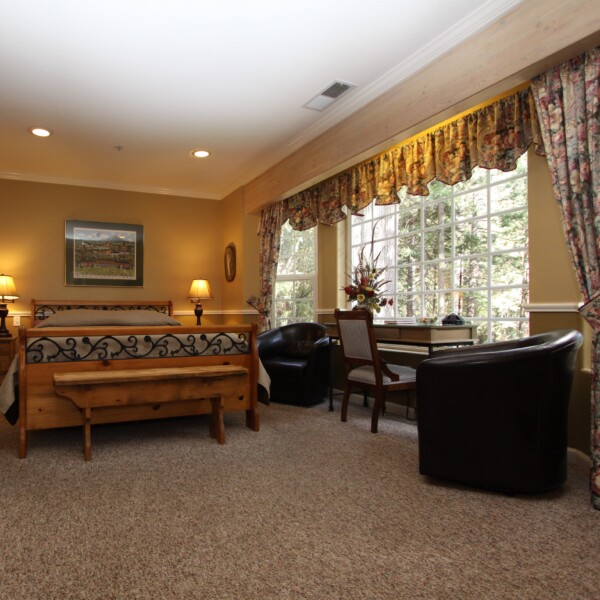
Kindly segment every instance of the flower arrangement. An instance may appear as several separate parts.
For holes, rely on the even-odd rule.
[[[382,288],[388,284],[390,280],[381,280],[386,267],[380,268],[377,265],[381,252],[373,257],[373,240],[370,245],[370,260],[365,258],[365,247],[363,246],[360,251],[358,264],[354,269],[351,275],[351,283],[342,288],[348,297],[346,301],[351,301],[356,302],[358,306],[367,308],[375,312],[380,312],[382,307],[388,305],[393,306],[393,299],[382,297],[383,292]]]

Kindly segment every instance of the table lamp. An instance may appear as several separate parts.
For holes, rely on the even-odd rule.
[[[195,302],[196,306],[194,311],[197,320],[196,325],[201,326],[201,317],[203,313],[203,309],[200,300],[213,298],[209,282],[205,279],[195,279],[192,283],[188,296],[191,302]]]
[[[12,303],[20,297],[17,294],[14,282],[12,276],[0,274],[0,337],[10,337],[11,334],[6,327],[5,321],[9,312],[6,305],[7,301]]]

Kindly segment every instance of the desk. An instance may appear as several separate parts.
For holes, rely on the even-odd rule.
[[[476,335],[477,325],[470,324],[458,325],[405,324],[374,324],[377,341],[393,344],[427,347],[430,356],[436,348],[451,346],[472,345],[477,341]],[[340,338],[336,323],[325,323],[328,334],[331,338]]]
[[[436,348],[452,346],[471,345],[476,343],[477,325],[469,324],[457,325],[407,324],[374,324],[377,342],[401,345],[426,347],[430,357]],[[339,339],[339,333],[336,323],[324,323],[327,328],[327,332],[331,339]],[[333,411],[333,389],[330,384],[329,410]]]

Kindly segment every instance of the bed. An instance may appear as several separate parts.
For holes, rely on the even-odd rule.
[[[75,404],[54,391],[54,374],[86,371],[106,372],[120,370],[229,365],[237,365],[248,369],[248,375],[236,389],[229,390],[223,398],[223,411],[245,411],[247,426],[258,432],[257,387],[259,365],[256,341],[256,325],[240,325],[184,327],[172,317],[171,301],[149,302],[76,302],[31,300],[32,327],[19,329],[18,367],[13,366],[13,372],[18,373],[18,402],[19,456],[23,458],[27,455],[28,435],[31,431],[83,425],[81,413]],[[93,412],[92,424],[204,414],[211,412],[210,403],[203,399],[167,402],[157,396],[142,404],[107,407]],[[11,378],[8,373],[2,386],[5,394]]]

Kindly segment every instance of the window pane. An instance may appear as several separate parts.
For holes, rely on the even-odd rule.
[[[293,294],[293,282],[289,281],[284,282],[276,282],[275,289],[275,299],[288,299],[292,298]]]
[[[309,280],[304,280],[295,282],[295,299],[312,299],[313,295],[313,282]]]
[[[478,257],[473,257],[458,259],[455,262],[455,269],[454,278],[456,288],[466,288],[487,287],[488,281],[488,271],[487,256],[482,256]]]
[[[397,243],[397,264],[410,263],[421,260],[421,233],[415,233],[410,235],[399,237]]]
[[[397,311],[397,316],[413,316],[417,317],[421,316],[421,310],[420,297],[415,295],[399,295],[396,301]]]
[[[308,321],[312,320],[312,302],[302,301],[295,303],[295,317],[296,317],[302,320],[308,320]]]
[[[450,222],[451,218],[451,208],[452,204],[450,199],[446,197],[446,199],[434,204],[427,204],[424,208],[425,227],[432,227]]]
[[[492,324],[492,341],[500,341],[518,339],[529,335],[529,324],[527,320],[523,321],[494,321]]]
[[[409,292],[421,289],[421,267],[417,264],[416,264],[405,267],[399,267],[396,272],[397,272],[396,286],[398,292]]]
[[[492,285],[496,286],[503,285],[519,285],[526,284],[528,280],[528,264],[526,252],[515,252],[492,256]]]
[[[528,224],[526,211],[517,211],[492,217],[491,224],[492,250],[509,250],[519,247],[525,247],[527,244],[528,232],[527,230]]]
[[[285,317],[289,317],[293,316],[293,303],[290,301],[276,301],[275,306],[276,318],[279,319]]]
[[[458,314],[464,318],[481,317],[487,318],[488,314],[488,307],[487,292],[483,291],[466,291],[458,294]]]
[[[398,234],[401,235],[408,232],[416,229],[420,229],[421,225],[421,220],[420,218],[421,212],[420,208],[415,210],[409,210],[401,212],[398,216]]]
[[[373,207],[371,222],[377,222],[376,249],[382,249],[380,266],[385,266],[396,301],[393,307],[387,307],[376,317],[413,316],[442,317],[454,311],[469,320],[475,319],[478,325],[478,338],[482,341],[527,334],[527,321],[522,307],[528,300],[528,282],[527,161],[524,155],[519,159],[517,170],[505,172],[475,168],[470,180],[451,186],[434,181],[428,185],[430,194],[426,197],[407,195],[405,188],[399,192],[400,204]],[[353,257],[355,265],[360,244],[370,241],[371,237],[363,233],[365,224],[353,217],[352,222]]]
[[[442,258],[451,257],[452,251],[452,237],[451,228],[445,228],[432,231],[424,232],[425,250],[424,260],[433,260]]]
[[[474,221],[461,223],[455,225],[455,255],[460,256],[488,252],[487,233],[487,218]]]
[[[521,178],[513,180],[493,186],[490,191],[491,199],[491,212],[497,212],[525,206],[527,202],[527,178]]]
[[[281,247],[274,290],[274,299],[272,316],[274,320],[273,325],[277,327],[287,323],[302,320],[313,320],[314,310],[314,287],[316,279],[316,227],[305,231],[294,231],[287,222],[282,228],[280,241]],[[301,307],[297,305],[303,303]]]
[[[474,192],[462,194],[455,198],[455,220],[469,219],[482,216],[487,214],[487,189],[483,189]]]
[[[425,290],[451,289],[452,285],[452,273],[450,268],[451,262],[436,262],[434,263],[427,263],[424,265],[425,273]]]
[[[477,328],[476,334],[478,343],[485,343],[492,340],[489,340],[488,336],[490,332],[489,321],[477,321]]]
[[[452,294],[449,292],[443,293],[425,294],[424,299],[425,299],[424,312],[423,317],[442,318],[453,311],[452,306]]]
[[[502,290],[494,290],[492,293],[492,317],[524,317],[525,313],[522,305],[527,302],[527,297],[526,290],[519,288]]]

